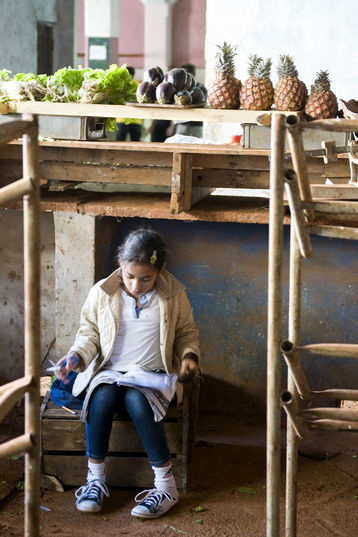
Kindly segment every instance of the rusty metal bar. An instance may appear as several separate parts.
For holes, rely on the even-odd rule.
[[[296,348],[300,351],[304,351],[314,355],[321,355],[335,357],[354,358],[358,358],[358,344],[352,344],[330,343],[320,343],[316,344],[311,344],[298,347]]]
[[[7,457],[12,455],[16,455],[25,453],[29,453],[33,448],[33,440],[30,434],[25,434],[20,436],[1,444],[0,447],[0,457]]]
[[[281,395],[281,404],[284,408],[295,430],[297,436],[302,439],[308,434],[308,429],[306,425],[302,416],[300,415],[298,407],[297,400],[293,398],[291,392],[285,390]]]
[[[284,169],[283,162],[285,135],[285,115],[276,113],[272,119],[271,136],[270,192],[269,239],[268,284],[268,332],[267,355],[267,488],[267,537],[279,537],[280,533],[280,400],[281,378],[280,347],[282,315],[282,272],[283,250],[283,183]]]
[[[31,120],[27,120],[21,119],[23,120],[13,120],[0,123],[0,145],[5,144],[13,139],[21,137],[25,133],[26,133],[32,128],[32,124]]]
[[[24,324],[25,338],[25,375],[30,375],[34,377],[34,389],[25,395],[25,433],[30,435],[34,440],[33,450],[25,455],[25,528],[24,533],[25,537],[38,537],[39,533],[40,466],[40,392],[39,387],[40,365],[40,223],[39,219],[40,211],[38,164],[38,131],[37,120],[32,116],[23,116],[24,120],[32,122],[32,127],[28,134],[23,135],[23,178],[32,182],[34,186],[33,191],[24,197],[23,207],[24,217],[24,303],[25,320]]]
[[[297,239],[300,247],[301,255],[305,258],[310,258],[312,255],[312,247],[309,235],[309,229],[304,214],[302,202],[299,191],[296,174],[294,170],[288,169],[285,173],[284,179],[285,183],[285,189],[289,204],[293,226],[295,227]]]
[[[358,240],[358,228],[353,228],[340,226],[318,225],[310,225],[310,233],[313,234],[334,238],[346,239],[353,240]]]
[[[285,531],[286,537],[296,537],[297,519],[297,486],[298,464],[298,438],[294,426],[289,418],[287,424],[286,451],[286,500],[285,507],[286,511],[285,524]],[[289,286],[289,303],[288,332],[289,340],[295,344],[299,344],[300,336],[301,300],[301,274],[302,260],[299,246],[294,227],[291,225],[290,234],[290,263]],[[298,394],[294,376],[289,368],[287,388],[297,405]]]
[[[15,201],[24,196],[31,193],[33,186],[31,182],[27,179],[20,179],[15,182],[0,189],[0,206],[3,206],[10,202]]]
[[[289,142],[294,170],[297,176],[300,196],[303,201],[312,201],[311,190],[308,175],[308,170],[305,155],[301,124],[302,124],[297,116],[289,115],[286,119],[288,139]],[[313,217],[313,211],[306,210],[306,214],[310,221]]]
[[[281,351],[289,368],[290,373],[291,373],[297,390],[299,394],[303,399],[307,400],[311,400],[311,391],[300,361],[299,356],[299,351],[300,347],[296,346],[292,342],[288,340],[284,340],[281,344]]]

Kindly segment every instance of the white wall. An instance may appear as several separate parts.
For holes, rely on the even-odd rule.
[[[294,56],[300,79],[304,81],[309,89],[314,80],[317,71],[323,69],[329,71],[333,90],[339,98],[347,100],[351,98],[358,99],[358,83],[356,71],[358,56],[358,49],[356,45],[356,16],[358,5],[358,0],[272,0],[268,2],[264,0],[253,0],[249,2],[241,0],[207,0],[206,68],[207,80],[213,70],[214,59],[217,49],[216,44],[221,44],[225,41],[238,45],[237,75],[243,82],[247,77],[247,58],[250,53],[272,58],[273,63],[272,78],[273,84],[277,82],[276,70],[280,53]]]

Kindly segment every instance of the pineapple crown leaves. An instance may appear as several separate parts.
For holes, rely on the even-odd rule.
[[[260,79],[270,79],[272,63],[272,61],[269,57],[265,62],[262,57],[258,57],[257,55],[253,54],[249,55],[248,62],[248,71],[249,77],[254,77]]]
[[[311,93],[313,93],[321,91],[330,91],[330,83],[329,74],[328,70],[321,70],[316,73],[315,83],[311,86]]]
[[[280,55],[280,61],[277,70],[278,77],[279,79],[291,77],[289,78],[298,78],[298,72],[294,63],[294,62],[293,58],[289,55]]]
[[[219,49],[215,57],[216,58],[215,69],[216,74],[221,78],[225,78],[234,77],[235,72],[235,68],[234,59],[237,53],[236,52],[237,46],[233,46],[228,44],[229,43],[224,42],[223,45],[216,45]]]

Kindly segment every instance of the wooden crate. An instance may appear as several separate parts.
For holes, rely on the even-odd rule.
[[[41,454],[42,474],[55,476],[63,485],[74,486],[79,486],[84,483],[87,471],[85,424],[79,421],[80,413],[79,409],[72,414],[62,408],[57,407],[53,402],[49,400],[50,392],[47,392],[43,402],[41,412],[41,435],[42,447]],[[153,487],[153,473],[146,453],[132,421],[128,418],[116,417],[113,423],[106,466],[107,484],[111,486],[149,488]],[[173,470],[179,490],[185,494],[187,487],[187,468],[194,437],[194,427],[197,403],[197,389],[186,388],[183,403],[178,407],[170,408],[164,422],[169,448],[172,456]]]

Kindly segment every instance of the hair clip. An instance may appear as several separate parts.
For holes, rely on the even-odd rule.
[[[150,263],[154,265],[156,263],[157,259],[157,251],[155,250],[153,250],[152,256],[150,258]]]

